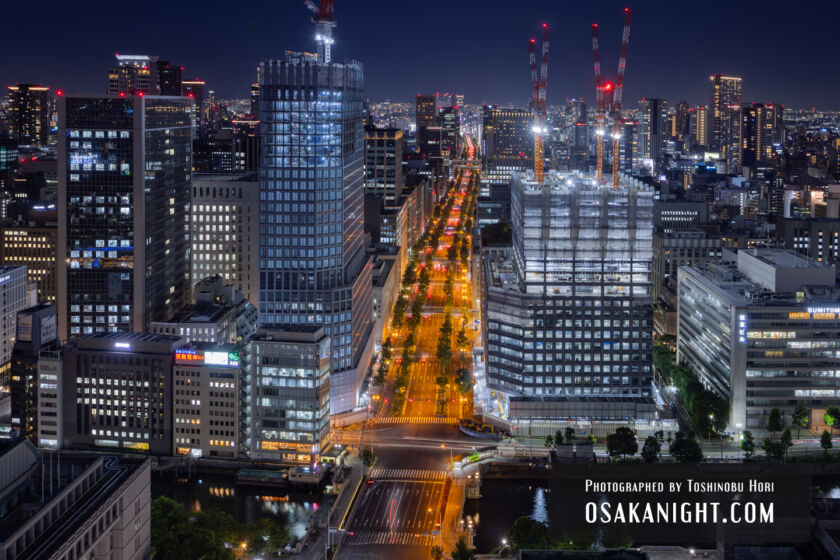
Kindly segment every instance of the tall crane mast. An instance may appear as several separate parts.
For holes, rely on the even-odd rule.
[[[630,35],[630,26],[632,12],[629,8],[625,8],[625,20],[618,69],[618,74],[615,85],[609,82],[603,82],[601,71],[600,55],[598,35],[598,24],[592,24],[592,41],[595,79],[596,85],[596,110],[597,180],[598,184],[603,184],[604,138],[606,134],[606,123],[608,115],[612,123],[612,187],[617,189],[618,181],[621,129],[621,100],[626,64],[626,59]]]
[[[541,61],[539,74],[537,74],[535,49],[536,39],[529,40],[529,59],[531,75],[532,95],[532,110],[534,117],[534,123],[533,127],[534,137],[534,179],[538,184],[542,184],[544,179],[544,158],[543,135],[546,131],[546,95],[548,58],[550,39],[550,32],[548,24],[542,23],[543,37],[541,53]]]
[[[618,67],[618,72],[613,104],[613,139],[612,186],[614,189],[618,187],[619,157],[621,130],[623,119],[621,112],[622,108],[621,104],[624,78],[626,69],[626,62],[631,30],[632,10],[629,8],[625,8],[625,18]]]
[[[320,6],[316,5],[315,0],[303,0],[307,8],[313,13],[312,20],[315,24],[316,30],[316,39],[318,46],[318,61],[325,63],[331,63],[331,46],[334,42],[332,31],[337,24],[333,17],[333,0],[320,0]]]

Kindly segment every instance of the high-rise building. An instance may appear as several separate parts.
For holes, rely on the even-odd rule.
[[[735,256],[725,250],[724,259],[730,266],[711,265],[680,268],[677,344],[677,360],[690,366],[698,375],[704,386],[730,402],[729,431],[765,428],[771,410],[776,407],[789,419],[797,405],[803,405],[809,413],[810,427],[821,432],[825,410],[828,406],[840,404],[840,370],[834,349],[840,345],[840,299],[833,265],[823,264],[786,250],[740,249]]]
[[[652,160],[654,169],[660,169],[664,152],[665,143],[669,136],[667,110],[667,100],[656,98],[643,98],[639,103],[639,137],[641,157]]]
[[[18,312],[26,307],[26,266],[0,266],[0,381],[5,381],[8,377],[9,363],[16,337],[16,324]]]
[[[138,96],[64,96],[59,98],[60,120],[58,222],[58,297],[59,337],[106,331],[144,331],[150,322],[165,319],[189,300],[189,217],[193,102],[179,97]]]
[[[242,437],[245,433],[241,426],[243,404],[240,381],[244,376],[240,373],[243,366],[242,345],[205,343],[198,342],[176,348],[174,355],[173,378],[173,447],[170,454],[177,456],[203,457],[213,459],[234,459],[245,456],[246,451]]]
[[[403,145],[403,130],[394,128],[376,128],[368,125],[365,129],[365,195],[370,196],[378,196],[383,198],[385,206],[398,206],[402,195],[403,181],[402,159]]]
[[[97,333],[76,337],[74,342],[62,347],[62,364],[58,381],[59,388],[57,392],[62,402],[62,434],[61,447],[100,449],[116,449],[126,452],[137,451],[166,456],[171,455],[173,447],[173,411],[183,407],[200,407],[202,402],[194,396],[180,395],[173,400],[173,369],[175,352],[185,344],[184,338],[170,335],[140,333]],[[46,352],[43,360],[48,361],[53,359]]]
[[[259,120],[260,117],[259,108],[260,86],[258,82],[251,85],[250,92],[250,114],[253,119]]]
[[[294,464],[313,465],[329,441],[330,400],[332,376],[330,372],[330,337],[322,326],[297,326],[282,330],[260,329],[250,342],[246,351],[249,367],[246,373],[251,397],[246,427],[249,432],[250,458],[255,461],[270,460]]]
[[[709,143],[709,109],[704,106],[697,106],[689,111],[690,129],[690,133],[693,138],[694,145],[701,147],[708,147]]]
[[[256,172],[231,175],[193,174],[190,227],[191,259],[190,270],[191,286],[195,285],[206,277],[220,275],[225,284],[230,284],[256,306],[259,302],[259,185]]]
[[[685,138],[689,135],[689,122],[688,118],[689,108],[687,101],[680,101],[675,107],[673,124],[674,122],[674,125],[671,131],[671,136],[681,140]]]
[[[501,179],[509,178],[513,172],[530,169],[533,165],[533,152],[534,146],[532,129],[533,125],[533,115],[528,110],[490,107],[486,105],[483,107],[482,134],[482,167],[489,176],[497,176]]]
[[[145,55],[123,55],[115,53],[116,65],[109,69],[107,94],[112,95],[124,94],[129,95],[139,94],[150,95],[156,95],[160,92],[159,73],[157,65],[158,57]]]
[[[482,298],[483,336],[487,350],[487,386],[499,395],[502,408],[512,420],[575,418],[648,421],[655,418],[655,406],[652,398],[651,339],[653,329],[651,287],[653,188],[632,179],[616,188],[596,186],[586,174],[551,172],[542,186],[533,181],[530,174],[515,174],[512,189],[512,250],[506,254],[496,249],[483,254]]]
[[[725,123],[729,106],[740,106],[742,93],[742,78],[738,77],[723,76],[719,74],[715,74],[709,77],[710,85],[709,118],[709,147],[714,150],[721,150],[723,141],[726,136],[725,131]]]
[[[779,245],[797,252],[819,262],[829,263],[840,266],[840,221],[836,218],[779,218],[776,223],[776,234]]]
[[[372,355],[371,332],[371,263],[364,250],[363,235],[364,216],[363,211],[364,190],[363,69],[357,61],[340,64],[319,62],[315,56],[287,51],[286,59],[262,61],[260,107],[263,149],[260,182],[261,209],[260,222],[260,324],[267,327],[305,325],[322,326],[331,339],[332,358],[330,380],[332,412],[337,413],[355,408]]]
[[[458,106],[444,107],[440,113],[439,118],[441,126],[441,150],[444,155],[451,158],[457,158],[460,154],[460,141],[461,137],[460,128],[460,111]]]
[[[208,121],[208,111],[206,82],[196,79],[192,80],[182,80],[181,85],[181,95],[194,99],[196,108],[196,124],[200,127],[204,127]]]
[[[9,97],[8,116],[11,136],[19,145],[44,146],[48,144],[50,129],[50,108],[49,87],[31,84],[18,84],[14,86],[8,86]]]
[[[727,168],[727,173],[740,173],[742,164],[743,142],[743,128],[744,122],[742,116],[743,112],[740,104],[726,107],[723,109],[717,122],[719,127],[718,147],[721,157],[726,160]]]
[[[155,64],[158,74],[158,78],[159,94],[166,96],[180,96],[182,89],[182,77],[183,67],[171,65],[168,61],[157,60]]]
[[[742,165],[753,167],[760,163],[767,162],[774,157],[776,148],[783,144],[785,131],[783,116],[783,106],[779,104],[771,104],[753,103],[743,105],[741,110],[742,118]]]
[[[58,394],[57,380],[39,375],[38,364],[40,352],[56,345],[57,337],[57,325],[54,305],[40,304],[20,311],[17,316],[16,339],[12,353],[10,375],[11,413],[11,426],[20,436],[28,438],[37,444],[38,430],[38,412],[39,392]],[[57,429],[58,417],[46,421],[49,425],[42,427],[48,431]]]
[[[416,100],[416,127],[418,134],[422,127],[436,126],[438,123],[437,118],[438,112],[437,99],[437,95],[424,95],[418,94]]]

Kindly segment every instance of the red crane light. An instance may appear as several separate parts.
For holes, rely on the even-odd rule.
[[[126,96],[125,92],[119,92],[119,96],[124,98]]]
[[[63,91],[61,90],[57,90],[56,93],[57,96],[63,96]]]
[[[144,92],[141,91],[136,94],[140,97],[143,97],[144,96]]]

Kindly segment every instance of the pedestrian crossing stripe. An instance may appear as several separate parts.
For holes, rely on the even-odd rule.
[[[446,477],[447,471],[415,469],[400,469],[378,468],[373,468],[370,472],[369,476],[374,479],[398,479],[443,481]]]
[[[453,425],[457,424],[458,418],[430,417],[385,417],[383,418],[376,418],[374,422],[381,424],[440,424]]]
[[[378,531],[374,532],[366,531],[362,532],[356,531],[351,535],[344,539],[344,544],[352,546],[357,545],[386,544],[430,546],[434,544],[436,537],[427,533],[416,533],[398,532]]]

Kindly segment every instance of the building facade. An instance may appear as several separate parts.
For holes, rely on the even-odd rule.
[[[26,307],[26,266],[0,266],[0,380],[8,381],[9,364],[16,338],[17,313]]]
[[[177,456],[203,457],[213,459],[234,459],[245,456],[245,450],[240,437],[243,433],[241,422],[241,406],[249,404],[242,399],[242,346],[233,344],[194,343],[177,349],[174,356],[173,377],[173,448],[170,454]]]
[[[32,84],[18,84],[14,86],[8,86],[9,94],[9,101],[8,112],[11,136],[18,144],[38,147],[47,145],[49,140],[51,106],[48,87]]]
[[[259,303],[259,186],[256,172],[232,175],[194,174],[192,183],[190,271],[191,285],[195,285],[205,278],[218,275],[228,284],[232,285],[257,307]]]
[[[54,303],[57,295],[57,261],[56,257],[57,243],[57,228],[54,222],[52,224],[0,226],[0,266],[26,266],[27,272],[27,281],[36,284],[39,302],[45,302]]]
[[[549,418],[553,419],[592,418],[615,420],[635,418],[641,421],[653,419],[651,354],[652,310],[651,285],[653,190],[640,182],[625,182],[617,189],[599,187],[587,176],[577,173],[550,173],[541,187],[526,174],[515,174],[512,190],[512,250],[505,256],[496,251],[485,256],[482,300],[488,388],[502,395],[502,406],[512,419]]]
[[[59,337],[105,331],[144,331],[150,322],[165,319],[189,300],[189,227],[191,156],[194,116],[191,100],[178,97],[130,96],[67,96],[59,99],[60,131],[59,160],[58,271]]]
[[[75,342],[62,348],[62,365],[59,382],[63,413],[61,418],[63,437],[62,447],[72,449],[119,450],[123,452],[142,452],[164,456],[171,455],[173,447],[173,366],[176,350],[184,346],[185,340],[179,336],[139,333],[100,333],[76,337]],[[54,360],[49,353],[44,359]]]
[[[123,55],[115,53],[116,64],[109,69],[107,95],[132,95],[136,94],[149,95],[158,95],[160,90],[159,82],[158,57],[145,55]]]
[[[512,173],[529,169],[533,166],[533,154],[534,146],[532,129],[533,123],[533,115],[528,110],[491,107],[485,105],[483,109],[482,122],[482,168],[489,177],[496,179],[509,179]]]
[[[332,340],[331,403],[334,414],[356,407],[362,384],[372,358],[371,331],[371,264],[363,249],[364,193],[363,69],[360,63],[326,64],[307,54],[289,52],[284,60],[267,60],[261,63],[261,106],[263,153],[260,175],[260,324],[265,326],[296,325],[322,326]]]
[[[313,465],[329,441],[331,362],[330,345],[332,337],[328,336],[322,326],[300,326],[282,330],[260,329],[247,346],[248,366],[247,377],[252,401],[247,422],[249,448],[252,461],[268,460],[291,464]]]
[[[381,128],[365,127],[365,196],[378,196],[383,198],[385,206],[397,206],[401,200],[403,185],[402,154],[403,150],[403,131],[395,128]]]
[[[677,361],[693,368],[705,386],[730,402],[729,432],[765,427],[771,410],[776,407],[789,419],[796,405],[801,404],[809,411],[812,428],[821,428],[826,407],[840,403],[840,368],[836,357],[840,342],[840,312],[834,266],[822,264],[785,250],[742,250],[734,257],[723,255],[729,266],[703,265],[681,268],[679,272],[679,299],[677,341]]]

